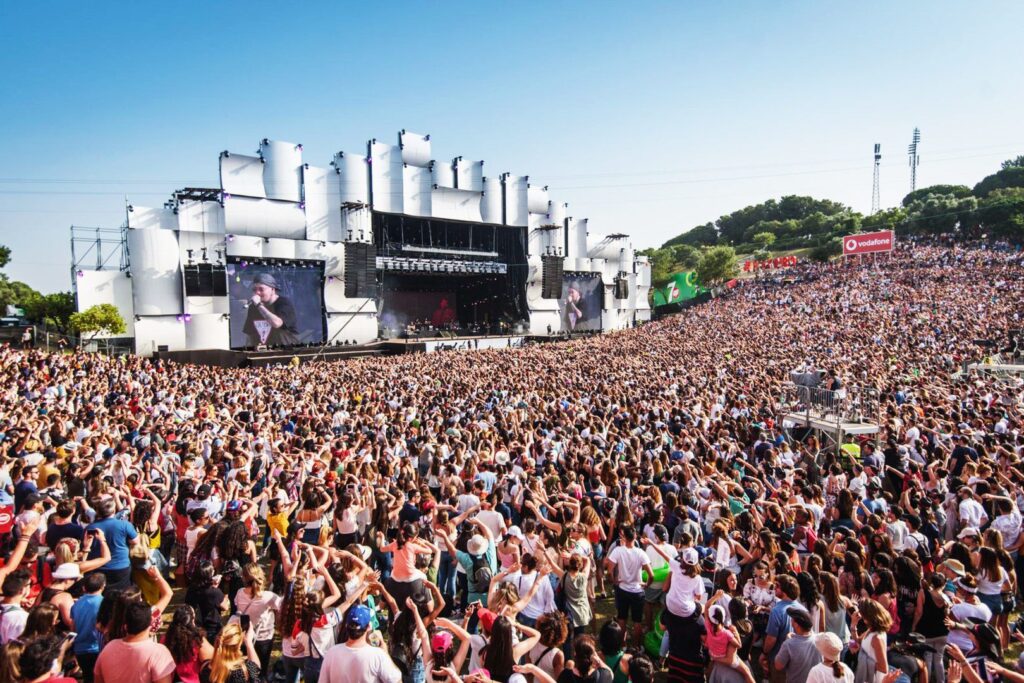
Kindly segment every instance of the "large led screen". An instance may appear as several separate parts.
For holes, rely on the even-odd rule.
[[[601,331],[602,315],[603,287],[600,274],[590,273],[573,273],[565,272],[563,276],[563,288],[559,306],[562,319],[562,330],[567,332],[586,331]]]
[[[254,348],[260,346],[286,346],[323,342],[325,338],[323,295],[323,263],[314,261],[294,263],[256,262],[233,258],[226,266],[230,304],[230,344],[232,348]]]

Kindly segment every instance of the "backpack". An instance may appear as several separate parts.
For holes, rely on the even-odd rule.
[[[469,574],[469,584],[470,592],[477,593],[486,593],[489,588],[493,575],[492,570],[485,554],[471,556],[471,570]]]

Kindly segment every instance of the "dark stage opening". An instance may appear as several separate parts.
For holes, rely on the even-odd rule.
[[[478,274],[466,275],[448,274],[396,273],[383,273],[380,306],[380,331],[383,338],[410,336],[440,336],[444,333],[458,336],[492,334],[512,334],[526,321],[518,310],[516,298],[509,296],[509,276],[500,274]]]

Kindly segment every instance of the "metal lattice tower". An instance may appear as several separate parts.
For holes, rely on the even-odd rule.
[[[912,142],[908,147],[909,164],[911,171],[911,193],[916,189],[916,171],[920,162],[920,158],[917,153],[920,140],[920,133],[919,128],[915,128],[913,132]]]
[[[874,159],[873,182],[871,214],[877,213],[880,209],[880,164],[881,156],[879,143],[875,143],[874,148]]]

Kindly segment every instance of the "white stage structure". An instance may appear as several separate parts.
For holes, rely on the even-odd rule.
[[[566,273],[593,273],[602,280],[601,331],[620,330],[649,319],[650,267],[645,257],[636,256],[628,235],[617,233],[605,235],[590,233],[588,219],[571,216],[567,205],[551,197],[547,188],[531,185],[528,176],[487,173],[484,162],[457,157],[447,162],[432,159],[430,136],[401,131],[395,144],[371,139],[364,154],[337,153],[327,166],[317,167],[304,162],[302,145],[264,139],[253,156],[224,151],[219,158],[220,188],[178,190],[162,207],[150,208],[132,204],[127,207],[126,236],[127,265],[120,272],[75,265],[73,278],[80,310],[98,303],[114,304],[125,318],[138,354],[148,356],[155,352],[230,348],[228,295],[204,296],[187,295],[183,276],[186,267],[201,263],[223,267],[234,259],[323,262],[323,313],[326,339],[343,330],[343,338],[365,344],[379,338],[377,297],[346,297],[345,264],[348,250],[373,248],[373,221],[376,213],[522,229],[527,263],[507,266],[528,268],[525,296],[528,318],[519,332],[533,334],[560,333],[564,326],[558,299],[542,298],[542,256],[558,257]]]

